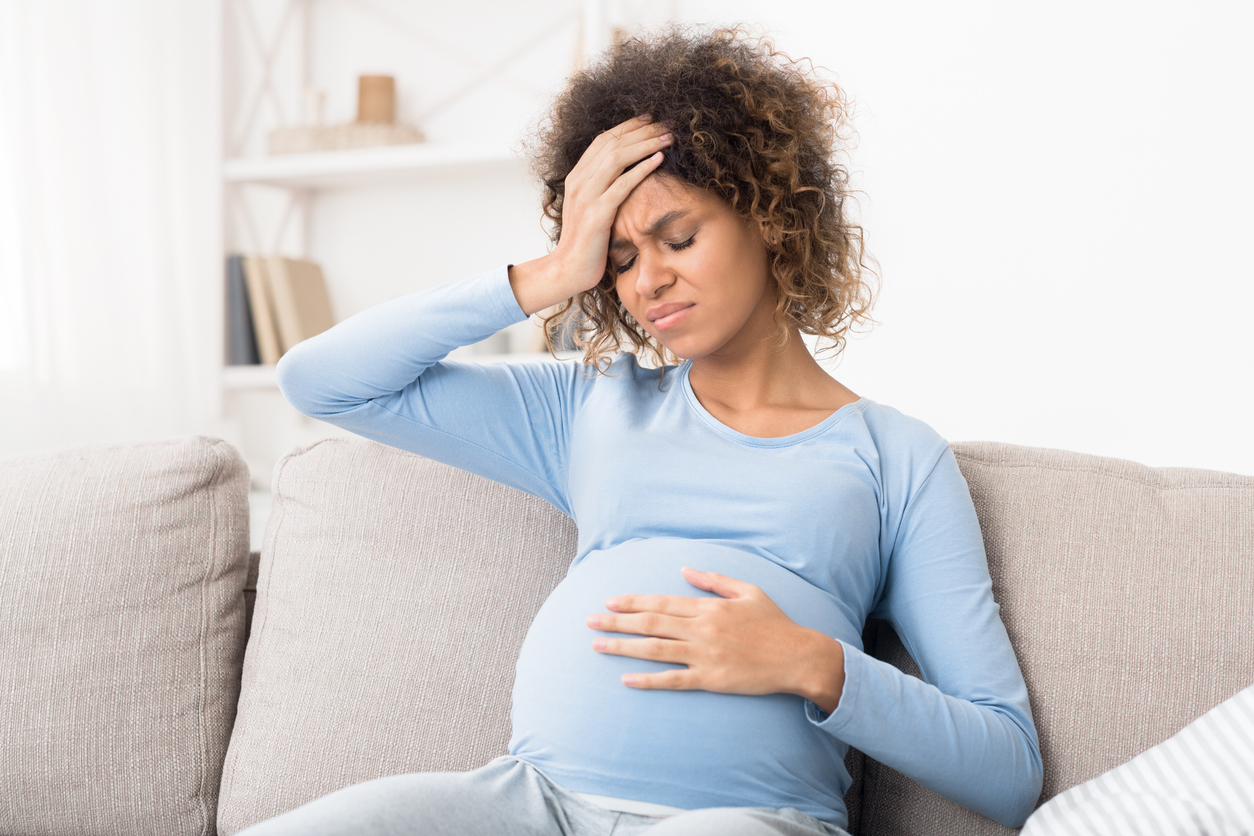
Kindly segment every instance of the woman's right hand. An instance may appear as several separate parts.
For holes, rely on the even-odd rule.
[[[510,267],[510,282],[522,310],[529,315],[595,287],[602,279],[607,261],[611,228],[619,207],[635,187],[659,166],[664,158],[660,150],[671,144],[672,138],[665,126],[654,123],[648,115],[631,119],[597,136],[582,155],[566,178],[562,209],[562,230],[558,244],[547,256]],[[629,172],[623,170],[639,161]]]

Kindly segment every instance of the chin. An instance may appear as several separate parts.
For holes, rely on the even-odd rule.
[[[682,361],[697,359],[714,353],[727,343],[727,337],[720,334],[704,333],[696,329],[684,330],[679,333],[663,335],[649,328],[648,332],[655,342],[675,355]]]
[[[694,340],[688,339],[682,339],[669,342],[657,341],[681,361],[696,359],[712,353],[713,349],[707,346],[704,347]]]

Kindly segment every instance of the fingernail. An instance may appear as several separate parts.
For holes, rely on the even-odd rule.
[[[590,615],[587,620],[587,624],[589,627],[596,628],[600,626],[600,619],[598,615]]]
[[[601,638],[597,638],[593,640],[593,645],[594,649],[599,651],[604,650],[605,646],[605,639]]]
[[[606,600],[606,607],[611,609],[616,608],[620,605],[621,601],[616,597],[614,597]]]
[[[667,133],[660,136],[659,139],[661,141],[667,141],[673,138],[671,133]]]
[[[623,683],[627,685],[634,685],[636,681],[635,676],[630,674],[625,674],[622,678]]]
[[[639,120],[643,122],[648,122],[652,121],[653,117],[651,114],[643,114],[638,117]]]

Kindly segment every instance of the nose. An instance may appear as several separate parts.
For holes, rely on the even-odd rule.
[[[654,298],[659,291],[672,283],[675,277],[668,267],[664,258],[655,253],[645,250],[637,254],[637,271],[636,290],[639,295],[646,298]]]

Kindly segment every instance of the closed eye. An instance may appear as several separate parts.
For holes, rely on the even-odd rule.
[[[682,242],[676,243],[665,242],[665,244],[671,251],[680,251],[688,248],[695,242],[695,235]],[[634,257],[623,263],[615,265],[615,272],[618,274],[626,273],[634,264],[637,259]]]

